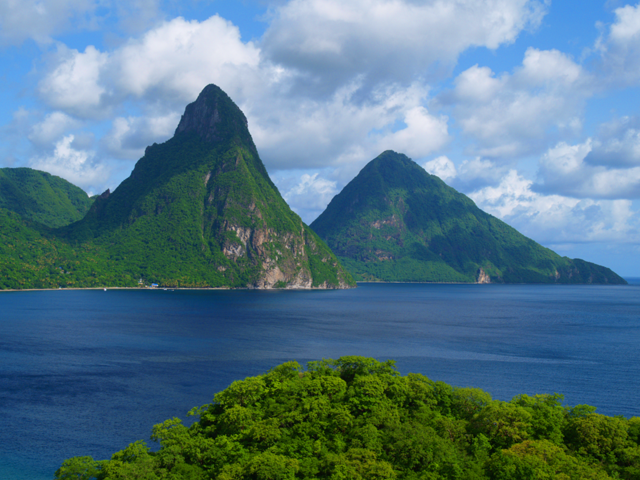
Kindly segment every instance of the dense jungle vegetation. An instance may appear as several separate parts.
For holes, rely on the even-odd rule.
[[[468,197],[445,184],[441,179],[428,173],[405,155],[386,150],[366,166],[329,204],[324,212],[310,225],[329,246],[356,280],[412,282],[477,282],[481,268],[490,278],[492,283],[600,283],[623,284],[627,282],[607,268],[582,260],[563,257],[528,238],[497,218],[483,211]]]
[[[94,198],[90,198],[82,189],[61,178],[48,173],[28,168],[0,168],[0,208],[11,211],[30,221],[54,228],[64,226],[82,219],[92,205]]]
[[[56,480],[178,479],[257,480],[302,479],[363,480],[401,479],[412,480],[452,479],[640,479],[640,418],[609,417],[595,413],[595,408],[587,405],[565,407],[559,394],[519,395],[508,402],[493,400],[490,394],[478,389],[453,387],[442,382],[435,382],[420,374],[399,375],[392,360],[380,362],[375,359],[349,356],[338,359],[310,362],[305,370],[296,362],[285,363],[262,375],[235,382],[214,397],[212,403],[188,412],[200,419],[187,428],[177,417],[153,427],[151,439],[160,443],[159,451],[152,451],[141,440],[114,454],[110,460],[95,461],[90,457],[76,457],[66,460],[54,476]]]

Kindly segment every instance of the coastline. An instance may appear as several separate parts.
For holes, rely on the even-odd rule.
[[[274,291],[287,291],[336,290],[334,289],[310,288],[261,288],[239,287],[235,288],[227,287],[125,287],[65,287],[66,288],[10,289],[0,289],[0,295],[4,292],[23,292],[46,291],[69,291],[94,290],[98,291],[103,290],[134,290],[157,291],[222,291],[243,290]],[[609,286],[613,287],[626,286],[640,286],[640,278],[636,277],[625,278],[628,284],[584,283],[567,284],[561,283],[500,283],[456,282],[411,282],[395,281],[391,282],[377,281],[357,281],[355,285],[365,284],[369,285],[400,284],[431,285],[513,285],[540,286],[544,285],[555,286]]]
[[[180,290],[252,290],[249,288],[240,288],[234,289],[227,287],[203,287],[199,288],[193,287],[170,287],[172,288],[164,287],[86,287],[66,287],[64,288],[50,288],[28,289],[0,289],[0,293],[5,292],[16,292],[39,291],[47,291],[92,290],[148,290],[150,291],[155,290],[159,291]]]

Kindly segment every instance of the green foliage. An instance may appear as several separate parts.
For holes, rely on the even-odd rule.
[[[98,478],[102,473],[102,466],[105,462],[94,461],[90,456],[85,456],[81,457],[75,457],[65,460],[60,468],[55,473],[55,478],[61,480],[93,480]]]
[[[404,155],[387,150],[368,164],[330,203],[325,211],[310,226],[328,244],[356,280],[369,281],[436,282],[476,282],[481,268],[493,283],[627,283],[609,269],[581,260],[562,257],[525,237],[503,222],[479,209],[471,200],[428,173]]]
[[[474,388],[460,388],[433,381],[420,374],[399,375],[392,361],[381,362],[370,358],[350,356],[313,362],[304,369],[296,362],[285,363],[262,375],[235,382],[215,395],[212,403],[192,410],[189,414],[201,417],[188,428],[175,418],[154,426],[150,438],[160,444],[158,452],[151,452],[143,442],[135,442],[106,461],[95,461],[89,457],[76,457],[65,461],[56,474],[56,479],[192,479],[245,480],[342,479],[346,480],[395,479],[576,479],[638,478],[640,471],[639,420],[599,415],[586,406],[570,408],[561,405],[561,395],[520,395],[508,402],[492,400],[490,394]]]
[[[61,178],[48,173],[28,168],[1,168],[0,173],[0,207],[15,212],[24,218],[53,228],[68,225],[83,218],[94,201],[84,191]]]

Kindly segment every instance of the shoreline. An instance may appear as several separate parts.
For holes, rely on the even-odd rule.
[[[113,287],[66,287],[64,288],[42,288],[20,289],[0,289],[0,292],[16,292],[39,291],[67,291],[72,290],[76,291],[83,290],[158,290],[156,291],[180,290],[251,290],[248,288],[237,288],[235,289],[227,287],[170,287]]]
[[[261,288],[239,287],[235,288],[227,287],[66,287],[64,288],[41,288],[19,289],[0,289],[0,294],[4,292],[23,292],[46,291],[67,291],[71,290],[76,291],[87,290],[134,290],[157,291],[236,291],[240,290],[273,291],[301,291],[350,290],[354,288],[336,289],[308,288]],[[626,278],[627,284],[587,283],[501,283],[441,282],[409,282],[395,281],[391,282],[377,281],[357,281],[355,285],[364,284],[372,285],[397,284],[432,285],[534,285],[543,286],[541,285],[557,286],[609,286],[613,287],[624,286],[640,286],[640,277],[630,277],[630,279],[635,281],[630,282]]]

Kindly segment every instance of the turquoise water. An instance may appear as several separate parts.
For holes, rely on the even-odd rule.
[[[577,286],[365,284],[354,290],[305,292],[215,291],[78,291],[4,292],[0,294],[0,414],[4,422],[0,434],[0,478],[8,480],[49,480],[63,459],[76,455],[90,455],[97,459],[106,458],[132,441],[149,438],[152,424],[177,416],[184,419],[189,408],[210,402],[214,394],[235,380],[262,372],[287,360],[305,361],[351,354],[395,359],[400,373],[417,372],[455,385],[480,387],[503,401],[521,393],[563,393],[567,404],[590,404],[606,415],[640,416],[637,394],[640,388],[640,282],[636,280],[626,287]]]

